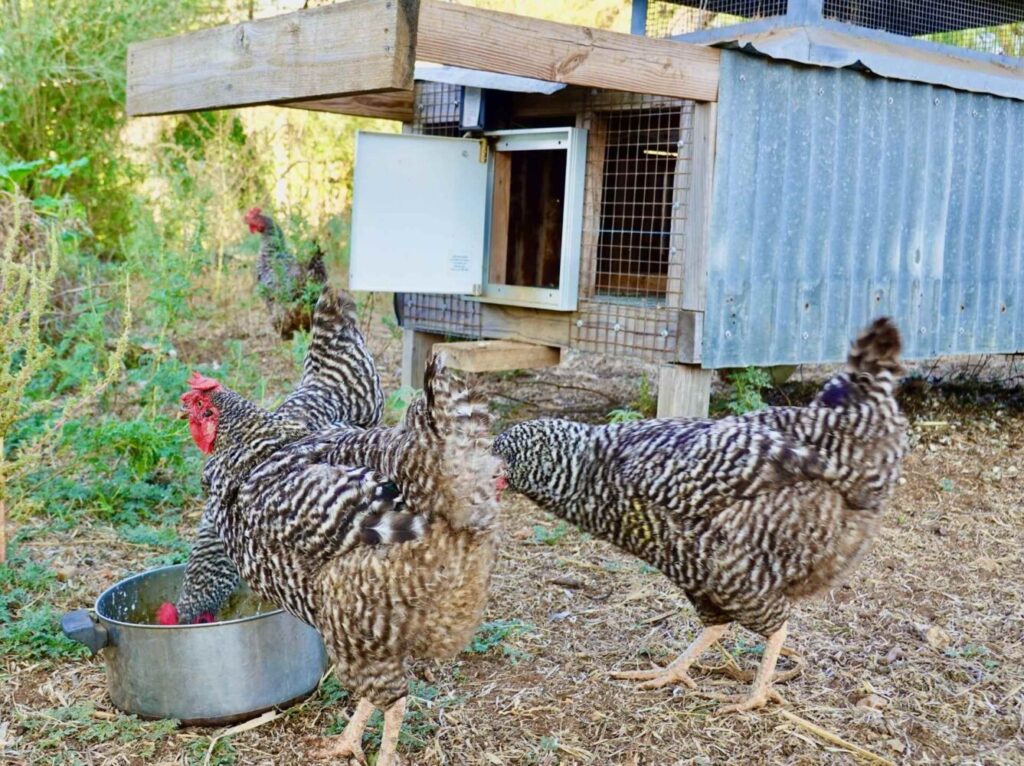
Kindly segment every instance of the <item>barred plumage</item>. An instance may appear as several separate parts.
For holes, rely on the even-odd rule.
[[[849,370],[831,379],[809,406],[771,409],[719,420],[658,420],[598,427],[556,420],[533,421],[514,426],[495,440],[494,451],[505,460],[509,483],[548,510],[644,559],[658,568],[684,590],[705,626],[722,626],[734,621],[781,644],[793,602],[839,583],[866,552],[878,528],[883,508],[895,485],[906,446],[906,423],[893,397],[900,344],[898,331],[889,320],[879,319],[856,340],[849,356]],[[672,681],[690,682],[684,671],[695,657],[686,655],[669,672],[632,674],[659,686]],[[770,693],[766,681],[740,707],[745,710],[763,703]],[[701,650],[720,633],[700,639],[691,650]]]
[[[379,424],[383,406],[383,395],[378,374],[357,323],[353,303],[348,296],[326,287],[322,290],[314,315],[312,340],[305,359],[303,376],[297,388],[267,420],[253,420],[259,427],[238,435],[246,454],[232,453],[229,459],[222,457],[203,474],[216,470],[232,471],[235,476],[243,475],[284,445],[335,423],[369,427]],[[215,614],[237,585],[238,573],[211,527],[201,522],[199,535],[191,551],[177,605],[179,620],[190,623],[204,613]],[[221,413],[220,420],[226,430],[251,421],[233,404],[231,409]],[[232,468],[216,468],[221,463]]]
[[[296,331],[310,329],[312,308],[307,297],[307,284],[325,285],[327,281],[322,252],[317,245],[308,262],[302,263],[288,250],[282,230],[273,220],[258,208],[252,208],[244,218],[251,232],[261,234],[261,243],[257,263],[257,284],[268,310],[272,325],[284,340],[291,338]]]
[[[490,490],[498,462],[489,452],[487,407],[450,377],[437,357],[427,369],[424,394],[412,404],[400,426],[365,429],[339,425],[296,440],[283,441],[274,453],[253,466],[250,447],[254,434],[282,434],[272,423],[281,416],[260,410],[223,387],[206,391],[198,409],[219,412],[215,450],[203,473],[209,489],[208,517],[245,580],[256,593],[278,603],[322,632],[340,681],[363,701],[331,755],[356,755],[369,706],[387,707],[379,765],[386,766],[393,757],[405,703],[404,662],[409,658],[448,658],[468,642],[481,618],[496,550],[495,500]]]

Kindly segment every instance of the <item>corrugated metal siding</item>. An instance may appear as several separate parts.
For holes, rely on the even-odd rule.
[[[852,71],[802,67],[726,50],[723,55],[703,359],[706,367],[842,361],[851,337],[875,315],[894,315],[903,331],[907,358],[973,353],[1011,353],[1024,348],[1024,103],[915,83],[887,80]]]

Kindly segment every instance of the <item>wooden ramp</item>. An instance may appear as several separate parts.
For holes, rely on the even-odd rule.
[[[557,365],[560,360],[560,352],[559,348],[505,340],[482,340],[461,342],[437,343],[433,345],[433,353],[445,353],[447,366],[467,372],[485,372],[540,368]]]

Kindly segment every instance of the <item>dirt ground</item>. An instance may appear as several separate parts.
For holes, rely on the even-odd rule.
[[[450,663],[412,667],[417,682],[402,753],[405,764],[840,764],[845,763],[1024,764],[1024,467],[1024,410],[1018,393],[971,402],[917,385],[905,399],[914,431],[905,473],[874,550],[850,583],[797,610],[787,643],[809,661],[805,674],[779,688],[788,704],[740,715],[713,717],[715,703],[682,689],[639,692],[607,672],[668,662],[695,636],[699,625],[683,594],[643,563],[566,526],[520,497],[507,496],[503,506],[504,543],[484,626],[472,648]],[[117,713],[106,694],[102,659],[33,663],[7,657],[0,661],[0,755],[13,764],[200,764],[219,730],[160,728]],[[488,377],[483,381],[504,421],[564,412],[595,421],[636,397],[636,380],[654,368],[627,362],[580,357],[554,372]],[[142,567],[155,551],[125,542],[111,528],[93,526],[62,533],[43,531],[24,545],[32,559],[49,562],[65,577],[57,609],[90,606],[98,591]],[[228,738],[211,753],[212,764],[295,764],[305,761],[309,737],[339,732],[351,707],[330,681],[316,697],[272,722]],[[288,379],[287,357],[273,347],[255,318],[225,332],[246,335],[271,379]],[[396,387],[400,343],[373,316],[371,338],[388,391]],[[727,644],[732,656],[749,668],[757,663],[760,639],[736,629]],[[717,674],[700,674],[702,689],[740,691],[740,685]],[[84,703],[85,712],[69,722],[53,711]],[[179,530],[187,539],[198,515],[197,507]],[[721,665],[725,656],[711,651],[704,664]]]

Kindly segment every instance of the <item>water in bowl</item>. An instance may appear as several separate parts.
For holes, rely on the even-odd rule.
[[[180,591],[182,573],[163,570],[127,580],[102,598],[99,606],[102,616],[121,622],[136,624],[157,624],[155,617],[157,609],[163,603],[176,601]],[[276,606],[253,593],[244,585],[231,595],[217,615],[217,622],[244,618],[276,610]]]

